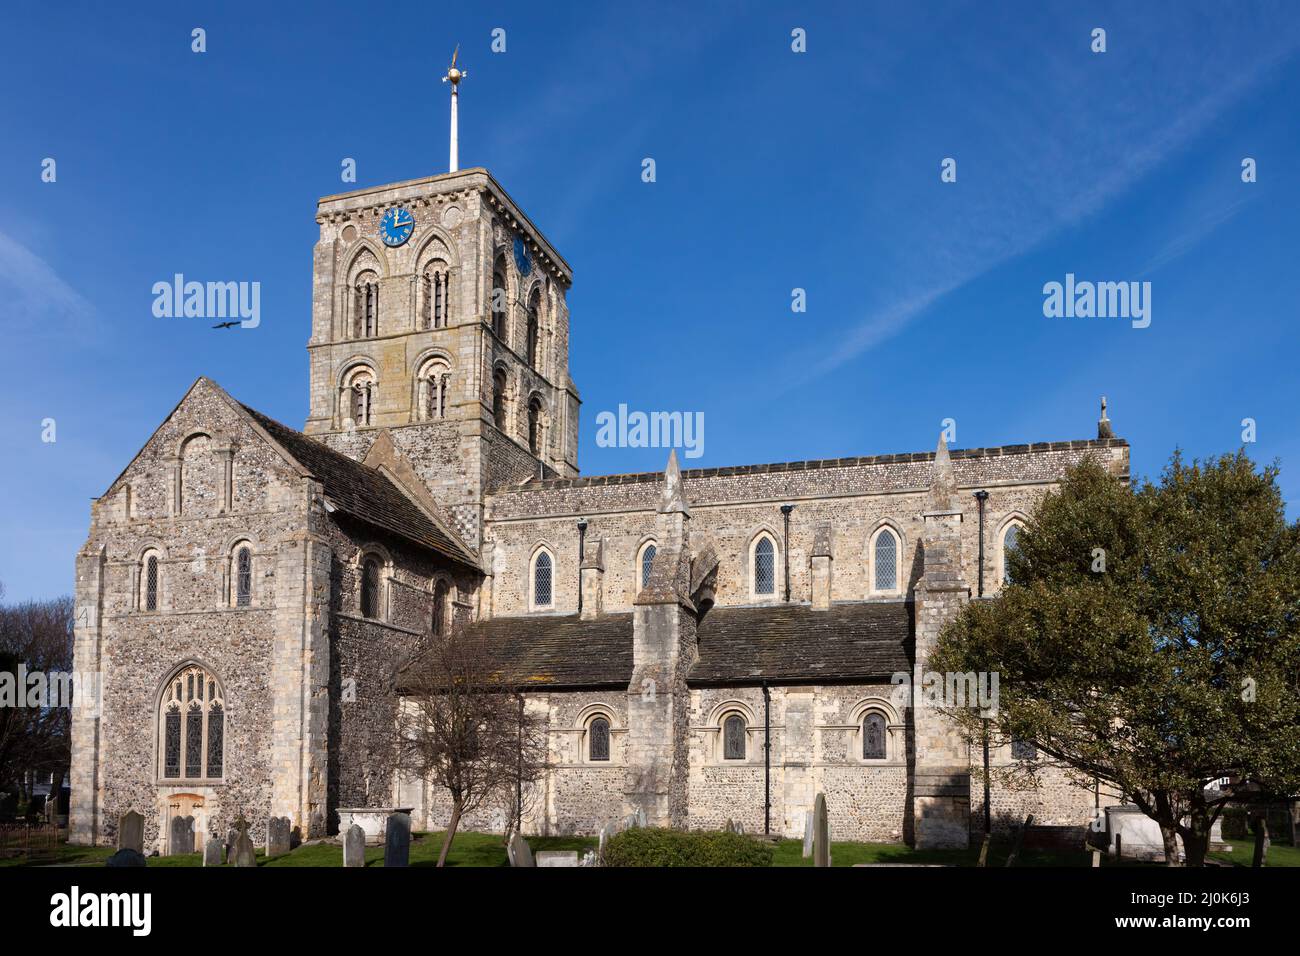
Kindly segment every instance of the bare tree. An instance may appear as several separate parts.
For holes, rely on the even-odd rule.
[[[542,774],[546,750],[544,730],[523,704],[523,697],[504,676],[488,645],[458,625],[444,635],[430,635],[420,652],[403,667],[398,678],[404,700],[399,719],[399,766],[447,790],[453,805],[437,866],[444,866],[457,829],[463,817],[485,806],[508,800]]]
[[[25,707],[27,687],[17,685],[20,669],[30,674],[38,672],[48,676],[70,673],[72,662],[73,632],[72,626],[73,604],[70,597],[0,607],[0,673],[8,674],[15,693],[23,697],[18,706],[0,706],[0,789],[17,783],[26,798],[31,798],[27,778],[34,774],[54,774],[54,795],[62,785],[70,760],[70,701],[46,701],[44,706]]]

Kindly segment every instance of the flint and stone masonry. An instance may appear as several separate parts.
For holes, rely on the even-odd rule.
[[[446,794],[395,769],[390,747],[402,700],[398,666],[436,629],[463,623],[490,644],[548,734],[547,770],[524,799],[525,832],[594,834],[610,820],[641,813],[654,825],[720,829],[727,820],[799,838],[817,793],[826,793],[835,837],[963,847],[977,829],[978,754],[937,711],[914,707],[896,678],[921,675],[940,631],[975,595],[981,540],[974,490],[987,490],[983,544],[986,593],[999,589],[1005,539],[1071,466],[1090,456],[1126,479],[1130,452],[1103,414],[1096,439],[1005,446],[681,471],[674,455],[663,473],[581,477],[578,468],[579,393],[569,373],[569,265],[485,169],[471,169],[327,197],[318,202],[306,420],[300,432],[240,403],[209,378],[199,378],[92,507],[89,535],[76,560],[75,670],[102,675],[101,706],[74,710],[71,831],[74,842],[114,844],[121,815],[142,814],[146,851],[169,852],[173,819],[193,817],[196,850],[244,818],[254,838],[281,816],[306,839],[338,832],[338,808],[410,809],[416,829],[441,827],[450,811]],[[1033,790],[993,783],[994,827],[1012,827],[1031,811],[1042,824],[1083,825],[1095,796],[1048,766]],[[408,242],[390,248],[378,236],[379,219],[394,206],[411,212],[416,226]],[[484,809],[464,826],[501,829],[505,807]],[[1020,766],[1004,743],[993,754],[1000,771]]]

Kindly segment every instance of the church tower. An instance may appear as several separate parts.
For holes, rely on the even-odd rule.
[[[314,251],[313,313],[310,355],[310,409],[304,432],[355,458],[364,458],[379,431],[384,428],[472,547],[481,542],[483,496],[494,487],[540,476],[576,476],[579,395],[568,373],[569,316],[566,299],[573,277],[569,265],[485,169],[473,168],[321,198],[316,213],[321,235]]]

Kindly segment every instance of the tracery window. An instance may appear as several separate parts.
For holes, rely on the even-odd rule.
[[[1020,532],[1020,525],[1016,523],[1010,523],[1003,534],[1002,545],[1002,578],[1004,583],[1010,582],[1010,572],[1009,563],[1007,559],[1010,552],[1018,548],[1018,539]]]
[[[764,534],[755,545],[753,555],[753,587],[755,595],[773,595],[775,591],[775,574],[776,570],[775,555],[775,546],[772,538]]]
[[[199,665],[187,665],[175,674],[164,687],[159,717],[159,734],[160,776],[165,779],[201,780],[222,778],[224,766],[224,703],[221,690],[215,678]]]

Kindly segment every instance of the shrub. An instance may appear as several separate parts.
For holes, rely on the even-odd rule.
[[[616,867],[770,867],[774,850],[770,845],[740,834],[724,832],[690,832],[659,828],[632,828],[615,835],[608,840],[605,852],[605,865]]]

